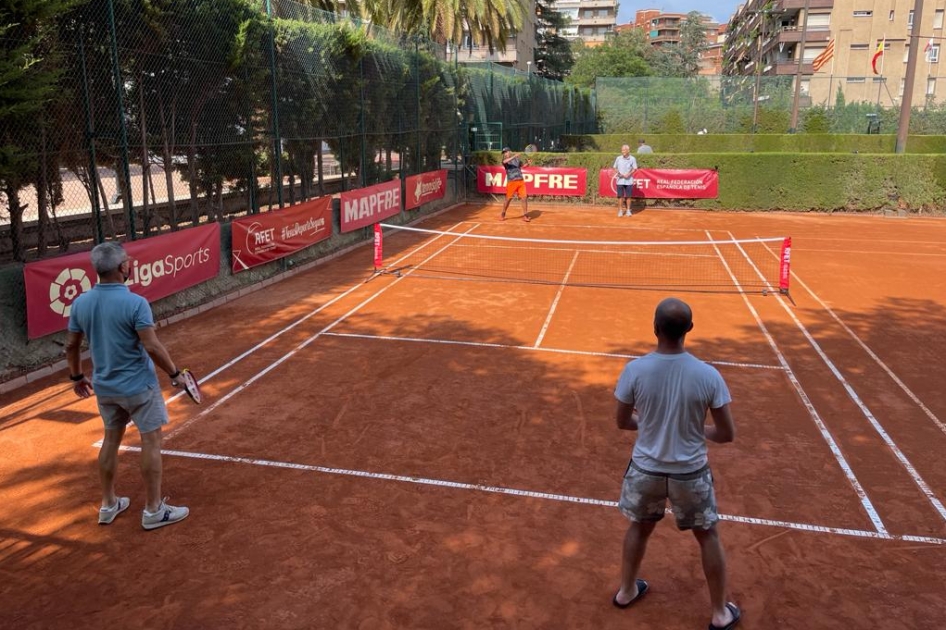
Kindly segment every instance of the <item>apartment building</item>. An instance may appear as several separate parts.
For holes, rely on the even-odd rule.
[[[636,12],[634,22],[614,27],[617,32],[629,29],[642,29],[647,35],[651,45],[657,47],[678,45],[681,39],[680,32],[681,25],[687,17],[687,13],[664,13],[656,9],[644,9]],[[707,47],[700,56],[700,75],[720,75],[722,70],[723,44],[726,39],[727,25],[721,25],[708,16],[702,16],[703,25],[705,30]]]
[[[555,0],[551,7],[570,19],[570,25],[559,33],[568,40],[580,40],[586,45],[593,46],[602,44],[614,30],[617,21],[618,5],[617,0]]]
[[[839,87],[847,102],[874,102],[881,106],[898,106],[904,97],[908,56],[911,46],[919,47],[912,99],[913,105],[946,100],[946,74],[941,71],[941,49],[944,39],[944,19],[946,0],[925,0],[922,16],[914,16],[914,0],[748,0],[733,16],[730,22],[723,62],[724,75],[790,76],[799,83],[804,104],[834,104]]]

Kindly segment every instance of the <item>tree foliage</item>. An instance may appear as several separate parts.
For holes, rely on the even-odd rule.
[[[575,62],[574,55],[572,51],[571,43],[560,34],[563,28],[569,26],[569,18],[554,9],[554,5],[547,0],[538,0],[536,5],[537,27],[537,40],[535,58],[537,70],[536,74],[551,79],[562,80],[569,74]]]
[[[617,34],[598,46],[587,46],[579,43],[575,52],[576,61],[571,73],[567,79],[568,83],[581,87],[593,87],[598,77],[633,77],[650,76],[655,73],[647,60],[651,48],[644,33],[638,29],[632,29]]]

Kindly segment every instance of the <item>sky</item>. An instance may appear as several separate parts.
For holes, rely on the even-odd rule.
[[[729,19],[736,9],[745,0],[619,0],[618,24],[625,24],[633,21],[635,13],[639,10],[648,9],[657,9],[669,13],[686,13],[695,10],[713,17],[719,23],[727,23]]]

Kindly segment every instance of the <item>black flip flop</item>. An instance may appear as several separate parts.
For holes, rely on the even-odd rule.
[[[636,583],[638,591],[637,595],[633,599],[628,602],[623,604],[618,602],[617,597],[618,593],[615,594],[612,600],[613,605],[619,608],[623,609],[627,608],[641,599],[647,592],[649,588],[649,584],[643,579],[637,578]]]
[[[741,611],[734,603],[730,602],[725,605],[731,612],[733,616],[733,620],[728,624],[724,626],[717,626],[711,623],[709,625],[709,630],[732,630],[737,625],[741,618]]]

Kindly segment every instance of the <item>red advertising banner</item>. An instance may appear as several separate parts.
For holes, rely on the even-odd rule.
[[[583,196],[587,191],[587,170],[583,168],[549,167],[529,167],[522,170],[528,195]],[[484,193],[505,194],[506,186],[506,172],[502,166],[480,166],[477,171],[477,192]]]
[[[397,179],[388,182],[357,190],[340,193],[341,209],[341,232],[349,232],[359,228],[367,226],[399,213],[401,209],[401,181]]]
[[[710,169],[647,169],[641,168],[634,172],[634,180],[631,197],[644,198],[688,199],[699,198],[718,198],[718,172]],[[599,197],[616,197],[616,169],[602,169],[599,173]]]
[[[446,168],[440,170],[407,177],[405,189],[405,210],[415,209],[428,202],[443,198],[446,194],[447,176]]]
[[[237,273],[284,257],[330,237],[332,231],[331,196],[325,196],[279,210],[238,219],[232,222],[232,272]]]
[[[208,225],[122,244],[132,262],[131,275],[126,284],[134,292],[152,302],[218,276],[220,261],[220,226],[216,222]],[[66,329],[72,303],[80,294],[92,288],[98,279],[87,252],[27,264],[24,269],[26,290],[28,337],[33,339]]]

